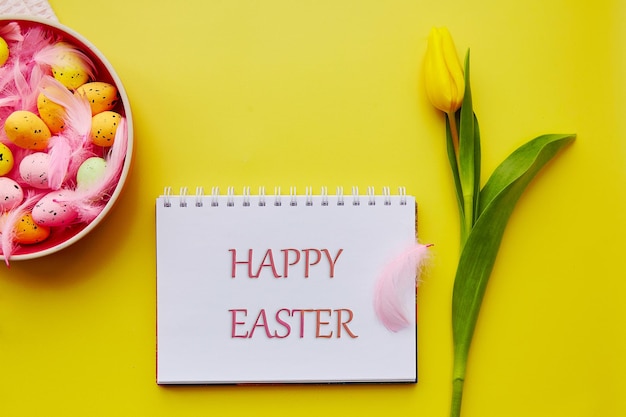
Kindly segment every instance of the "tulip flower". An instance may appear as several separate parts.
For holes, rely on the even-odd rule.
[[[465,87],[464,76],[453,40],[447,28],[433,28],[428,39],[428,45],[425,60],[424,72],[426,83],[426,91],[429,99],[433,106],[442,111],[448,114],[456,112],[461,106],[463,99]]]
[[[563,148],[575,139],[575,134],[552,134],[539,136],[523,145],[507,157],[494,171],[481,190],[479,186],[480,161],[481,149],[478,122],[473,109],[469,75],[469,52],[465,58],[464,83],[459,83],[450,62],[458,62],[451,37],[446,29],[434,29],[431,33],[426,60],[426,90],[433,105],[446,113],[446,134],[448,157],[453,176],[461,222],[461,253],[455,277],[452,299],[452,325],[454,358],[452,384],[451,417],[459,417],[469,351],[485,290],[496,259],[508,220],[517,202],[532,179]],[[461,101],[459,110],[455,103],[459,96]],[[459,93],[459,85],[464,85],[464,93]]]

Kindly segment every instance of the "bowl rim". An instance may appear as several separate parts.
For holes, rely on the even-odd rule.
[[[98,226],[107,215],[115,204],[125,185],[130,169],[133,157],[134,134],[131,106],[124,85],[112,65],[97,47],[82,35],[64,24],[52,20],[22,15],[2,15],[0,19],[0,24],[12,22],[26,22],[50,27],[67,35],[74,38],[88,48],[90,53],[96,56],[108,72],[118,90],[124,109],[126,121],[128,140],[125,159],[119,180],[108,201],[99,215],[73,236],[51,247],[42,250],[29,253],[11,255],[9,260],[14,261],[34,259],[55,253],[68,247],[80,240]],[[0,260],[7,261],[4,255],[0,253]]]

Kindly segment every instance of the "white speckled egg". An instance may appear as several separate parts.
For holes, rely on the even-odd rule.
[[[24,193],[22,187],[15,181],[10,178],[6,177],[0,177],[0,212],[7,211],[12,209],[16,207],[22,202],[24,197]]]
[[[33,221],[39,225],[50,227],[66,226],[72,223],[77,218],[77,211],[70,203],[64,202],[73,192],[69,190],[63,190],[61,191],[55,191],[47,194],[37,202],[32,211],[32,215]]]
[[[47,153],[39,152],[34,153],[26,156],[21,162],[19,168],[20,175],[24,182],[25,182],[32,187],[40,189],[44,189],[49,188],[48,179],[48,174],[50,162],[50,158]]]

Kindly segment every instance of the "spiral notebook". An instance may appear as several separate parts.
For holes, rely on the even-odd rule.
[[[416,241],[416,202],[401,189],[395,195],[386,188],[378,195],[371,187],[363,196],[356,189],[345,195],[340,187],[332,196],[324,189],[316,196],[308,188],[302,196],[291,189],[287,196],[277,191],[267,196],[262,188],[253,196],[247,187],[239,194],[230,189],[223,195],[215,187],[206,196],[200,187],[193,196],[184,189],[176,196],[168,189],[156,202],[157,277],[157,384],[325,383],[364,382],[417,382],[416,324],[394,333],[382,325],[373,308],[374,284],[383,267],[409,244]],[[401,295],[411,306],[415,304],[415,292]],[[411,320],[415,323],[415,309],[411,307]]]

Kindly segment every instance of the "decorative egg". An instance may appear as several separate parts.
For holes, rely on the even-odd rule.
[[[95,183],[99,182],[105,175],[107,164],[103,158],[99,157],[90,157],[81,164],[77,172],[77,176],[76,180],[78,189],[86,190]]]
[[[73,194],[71,190],[64,190],[62,191],[55,191],[47,194],[38,201],[32,210],[32,218],[37,225],[50,227],[65,226],[70,224],[76,219],[78,214],[74,206],[69,203],[63,201]]]
[[[39,152],[34,153],[24,157],[20,164],[19,169],[20,176],[25,183],[34,188],[43,189],[49,188],[48,177],[50,162],[50,157],[47,153]]]
[[[39,225],[34,222],[31,213],[25,213],[14,227],[14,241],[17,243],[27,245],[39,243],[47,239],[50,234],[50,230],[48,227]]]
[[[55,58],[55,62],[51,67],[53,77],[70,90],[75,90],[89,80],[89,67],[82,55],[65,42],[58,42],[59,52]]]
[[[17,182],[10,178],[6,177],[0,177],[0,212],[11,210],[21,204],[24,198],[24,192],[21,186]]]
[[[52,101],[42,92],[39,95],[37,99],[37,105],[39,116],[48,127],[52,134],[57,134],[63,131],[65,127],[65,120],[66,112],[64,107]]]
[[[14,161],[13,155],[11,151],[7,146],[0,142],[0,176],[5,175],[10,172],[13,167]]]
[[[6,41],[1,37],[0,38],[0,67],[4,65],[8,59],[10,53],[8,45]]]
[[[75,94],[83,96],[88,99],[92,112],[92,116],[107,110],[112,110],[118,102],[120,98],[117,88],[113,85],[105,82],[100,82],[96,81],[87,83],[76,89]]]
[[[104,111],[93,116],[90,136],[91,140],[96,146],[109,147],[113,145],[117,129],[122,116],[120,114],[113,111]]]
[[[46,148],[51,135],[51,133],[48,127],[39,116],[29,111],[19,110],[10,114],[7,118],[4,126],[5,132],[9,140],[19,147],[32,150],[42,150]]]

